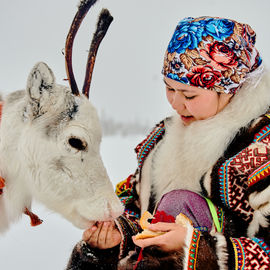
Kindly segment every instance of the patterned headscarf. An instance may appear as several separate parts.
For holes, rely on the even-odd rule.
[[[180,21],[176,28],[165,55],[162,73],[167,77],[185,84],[212,90],[219,92],[234,94],[240,87],[245,80],[248,74],[256,69],[261,65],[262,61],[260,56],[255,46],[256,34],[249,25],[239,23],[233,20],[215,17],[205,17],[193,18],[189,17]]]

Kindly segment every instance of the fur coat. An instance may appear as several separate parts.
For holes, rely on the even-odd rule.
[[[175,189],[187,189],[198,193],[210,198],[217,208],[222,231],[218,233],[214,228],[209,232],[201,232],[189,225],[185,244],[182,250],[172,253],[166,253],[154,247],[143,249],[143,260],[138,264],[137,269],[227,269],[270,269],[270,127],[270,116],[268,112],[270,104],[270,75],[265,73],[261,79],[254,85],[251,80],[246,82],[223,111],[211,118],[194,122],[188,126],[183,126],[180,118],[176,115],[168,118],[158,124],[143,142],[138,145],[135,150],[138,158],[138,167],[135,173],[117,185],[116,192],[125,207],[125,213],[118,218],[116,222],[123,239],[120,246],[113,249],[102,251],[91,249],[86,243],[81,242],[75,247],[69,263],[68,269],[131,269],[136,262],[138,253],[131,251],[135,248],[130,236],[136,234],[140,229],[138,222],[140,215],[146,210],[153,212],[157,203],[164,194]],[[110,254],[110,261],[99,260],[105,253]],[[121,259],[118,263],[118,255]]]

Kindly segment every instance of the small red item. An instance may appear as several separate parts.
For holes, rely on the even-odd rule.
[[[175,220],[174,216],[166,214],[166,212],[162,211],[157,211],[154,216],[154,220],[153,218],[151,222],[153,224],[160,222],[164,222],[173,223],[175,222]]]
[[[5,181],[0,175],[0,188],[4,188],[5,186]]]
[[[0,175],[0,196],[3,192],[3,190],[2,190],[5,186],[5,181]]]
[[[31,226],[37,226],[41,224],[42,224],[43,221],[36,215],[30,211],[26,208],[25,209],[24,214],[28,215],[30,218],[31,222]]]
[[[174,223],[175,221],[175,220],[174,216],[166,214],[166,212],[164,211],[157,211],[154,216],[154,217],[151,222],[151,224],[154,224],[159,222],[163,222]],[[136,269],[140,261],[142,261],[143,257],[143,249],[141,249],[136,263],[133,269],[133,270],[137,270]]]
[[[141,260],[142,262],[143,256],[143,249],[141,248],[137,261],[133,269],[134,270],[136,270],[138,265]]]

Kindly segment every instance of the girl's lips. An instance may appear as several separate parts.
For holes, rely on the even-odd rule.
[[[181,115],[181,117],[182,121],[186,123],[192,120],[193,118],[193,116],[185,116]]]

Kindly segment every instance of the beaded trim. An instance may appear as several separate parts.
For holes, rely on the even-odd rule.
[[[264,164],[253,172],[248,178],[248,185],[249,187],[255,184],[261,180],[261,179],[265,178],[270,175],[270,161],[268,161],[268,162]]]
[[[270,125],[268,125],[264,127],[260,132],[256,134],[253,142],[259,142],[261,141],[270,134]]]
[[[145,159],[148,155],[151,150],[157,142],[161,139],[165,132],[164,122],[161,122],[160,124],[155,127],[153,131],[149,134],[147,138],[143,141],[135,148],[135,152],[137,153],[138,164],[138,168],[141,169],[142,166]]]
[[[235,269],[240,270],[244,270],[245,264],[245,256],[244,247],[242,245],[241,241],[235,238],[230,238],[232,243],[235,254]]]
[[[219,188],[221,199],[226,206],[230,207],[228,189],[229,184],[228,181],[228,170],[230,163],[235,157],[234,155],[233,157],[229,159],[225,162],[222,165],[219,169],[218,171],[220,188]]]
[[[208,227],[204,226],[197,226],[193,228],[195,228],[195,229],[201,232],[208,232]]]
[[[223,209],[222,208],[218,206],[216,211],[217,211],[218,218],[221,230],[221,232],[224,232],[224,222],[225,218]]]
[[[196,264],[198,249],[200,237],[201,233],[197,230],[195,229],[194,228],[193,233],[190,246],[189,248],[188,261],[188,268],[186,269],[196,269]]]

